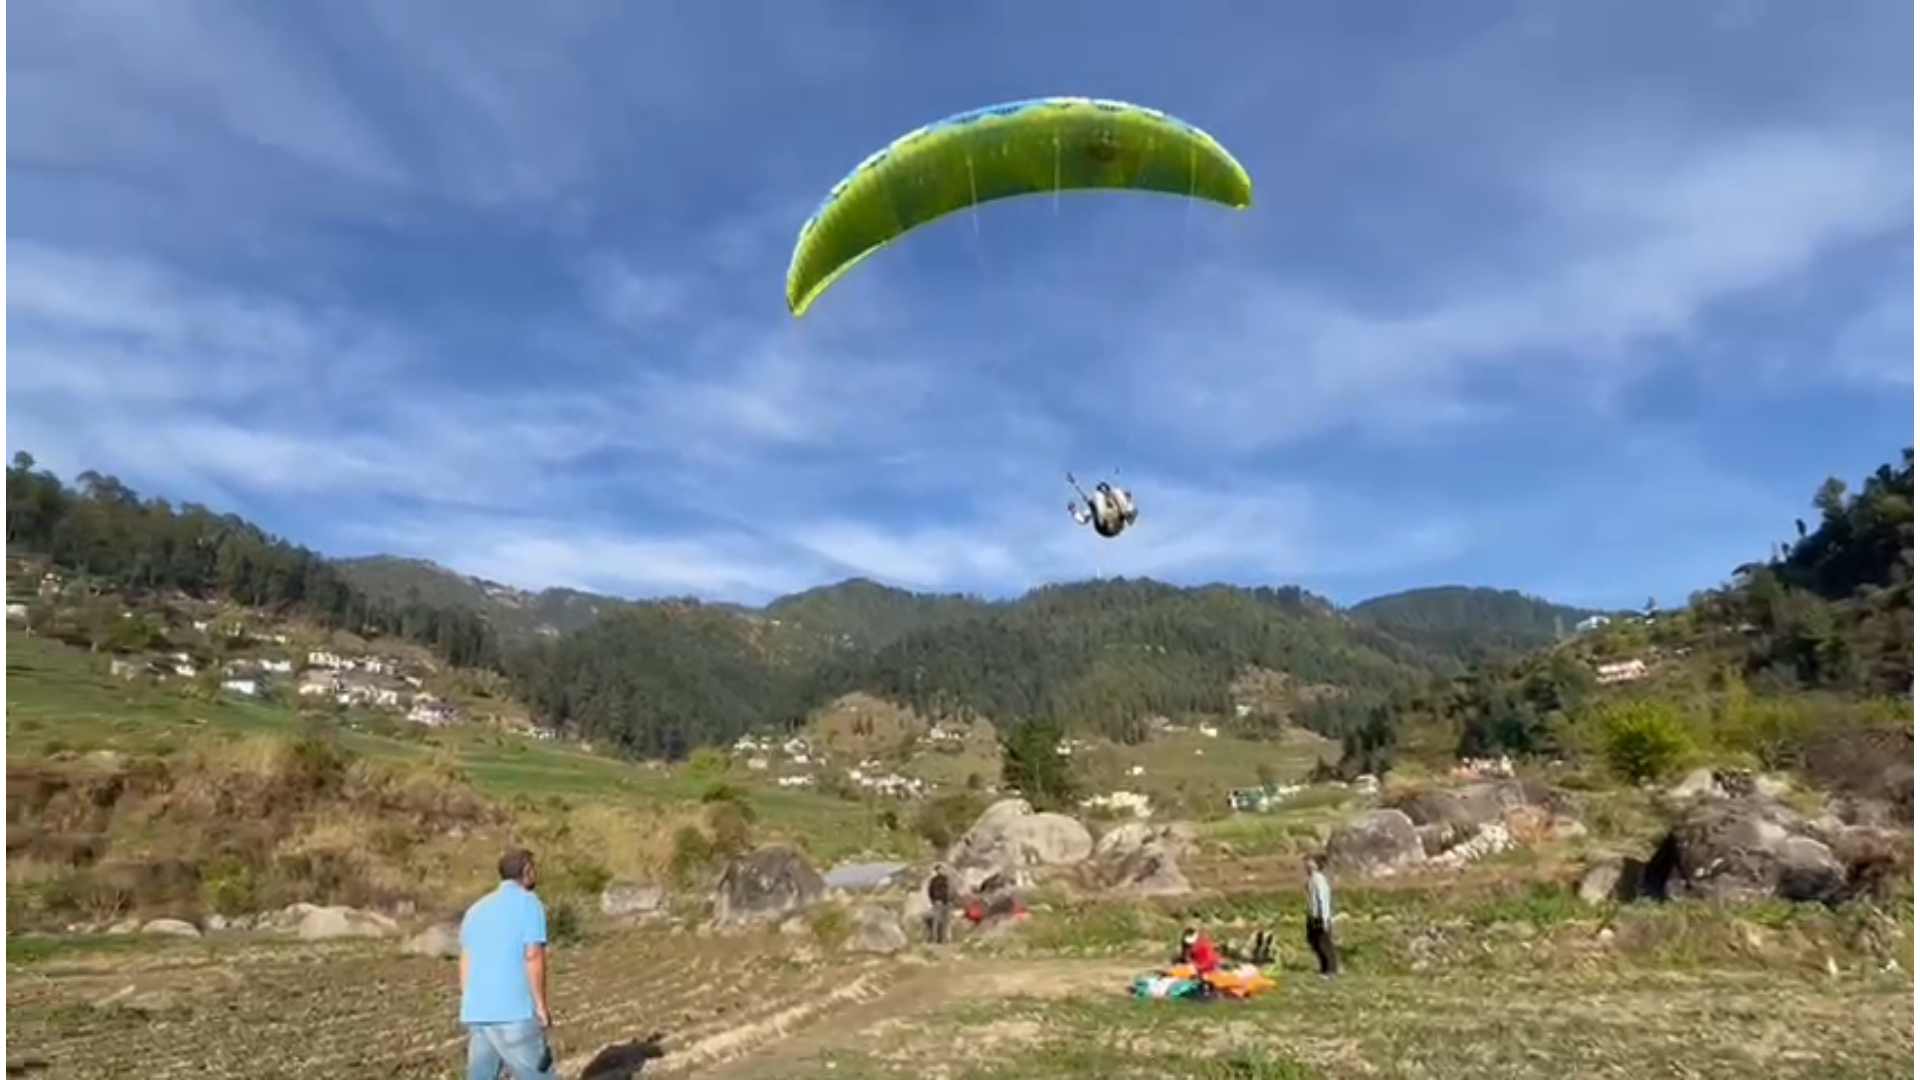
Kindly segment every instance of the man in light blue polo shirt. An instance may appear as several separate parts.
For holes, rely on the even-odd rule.
[[[503,1066],[514,1080],[554,1080],[556,1075],[546,1034],[551,1022],[547,1001],[547,928],[544,908],[536,894],[534,861],[531,852],[514,848],[501,857],[498,868],[501,884],[466,910],[460,929],[461,1022],[469,1028],[468,1080],[497,1080]]]

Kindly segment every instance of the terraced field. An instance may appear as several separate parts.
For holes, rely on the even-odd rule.
[[[457,977],[450,961],[396,956],[391,943],[376,945],[305,946],[270,944],[241,948],[173,947],[147,955],[76,956],[11,967],[7,985],[7,1055],[10,1071],[33,1059],[45,1063],[41,1076],[57,1078],[254,1078],[370,1075],[441,1080],[456,1073],[465,1044],[457,1025]],[[587,946],[556,949],[553,976],[556,1048],[569,1077],[606,1045],[662,1034],[674,1053],[658,1064],[661,1071],[684,1071],[744,1052],[760,1042],[878,998],[917,969],[903,963],[807,963],[788,942],[751,938],[710,939],[662,933],[628,932],[597,937]]]
[[[1192,1004],[1128,1000],[1125,981],[1147,959],[906,955],[885,960],[823,957],[815,945],[780,935],[728,938],[664,931],[621,931],[556,951],[553,989],[561,1076],[576,1077],[601,1047],[661,1035],[666,1056],[646,1064],[643,1076],[711,1078],[1038,1080],[1078,1076],[1273,1079],[1399,1077],[1439,1080],[1664,1076],[1864,1079],[1912,1075],[1914,985],[1906,972],[1852,968],[1845,972],[1549,964],[1525,970],[1358,971],[1331,983],[1289,971],[1272,997],[1250,1003]],[[339,1076],[438,1078],[457,1075],[462,1051],[451,962],[398,956],[390,943],[317,946],[263,942],[240,946],[184,943],[14,958],[7,983],[9,1074],[37,1060],[41,1078],[257,1078]]]

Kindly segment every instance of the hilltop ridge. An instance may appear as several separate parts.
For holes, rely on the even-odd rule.
[[[334,559],[344,575],[369,594],[398,601],[413,593],[432,602],[484,615],[507,640],[560,636],[583,628],[603,616],[643,604],[698,605],[729,614],[774,621],[850,645],[880,646],[914,631],[1023,602],[1047,591],[1099,584],[1092,580],[1040,586],[1016,597],[994,600],[958,592],[921,592],[855,576],[778,597],[760,606],[672,597],[623,597],[565,587],[524,589],[463,572],[424,558],[382,554]],[[1364,599],[1346,608],[1298,589],[1305,604],[1377,625],[1408,639],[1423,637],[1449,649],[1469,637],[1475,649],[1524,651],[1552,641],[1589,616],[1609,612],[1558,603],[1509,589],[1456,584],[1413,588]],[[1177,589],[1258,591],[1262,588],[1219,584],[1165,587]]]
[[[229,514],[142,497],[113,478],[87,472],[70,487],[22,454],[9,470],[8,550],[41,557],[106,589],[224,600],[366,637],[392,637],[423,647],[450,666],[506,676],[497,689],[525,704],[535,721],[631,755],[675,757],[761,729],[793,727],[840,696],[867,691],[929,715],[970,714],[998,723],[1037,717],[1122,740],[1137,739],[1154,717],[1207,713],[1262,732],[1313,721],[1308,705],[1330,698],[1375,698],[1435,678],[1459,675],[1472,661],[1551,641],[1552,627],[1585,612],[1484,590],[1400,594],[1346,609],[1297,587],[1176,586],[1147,580],[1082,582],[1047,586],[1008,600],[915,592],[857,578],[782,597],[758,609],[681,599],[629,600],[568,589],[523,590],[398,555],[332,561]]]

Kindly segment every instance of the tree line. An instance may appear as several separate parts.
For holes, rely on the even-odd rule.
[[[539,713],[586,736],[640,754],[675,756],[688,747],[727,741],[756,728],[798,726],[811,710],[853,691],[871,693],[935,719],[984,717],[1003,727],[1030,723],[1132,743],[1144,740],[1155,717],[1215,716],[1256,735],[1301,723],[1338,738],[1366,720],[1368,705],[1464,672],[1479,625],[1430,618],[1424,631],[1431,646],[1412,645],[1370,618],[1354,616],[1299,588],[1178,587],[1146,580],[1109,580],[1042,587],[1010,602],[919,595],[859,580],[810,591],[755,613],[689,602],[630,606],[584,629],[515,653],[507,664],[525,698]],[[1279,673],[1288,693],[1251,702],[1235,700],[1235,680],[1255,669]],[[1416,599],[1402,608],[1407,617],[1423,617]],[[1522,632],[1495,622],[1495,637]]]
[[[8,553],[46,556],[54,565],[130,597],[174,593],[200,599],[221,599],[277,615],[306,617],[326,628],[401,639],[425,646],[451,666],[492,668],[501,662],[496,638],[484,619],[470,611],[433,605],[417,599],[376,599],[349,584],[334,566],[315,552],[269,534],[244,519],[189,502],[176,507],[163,499],[146,499],[115,478],[88,471],[70,487],[24,452],[16,453],[7,472],[6,542]]]
[[[1144,739],[1155,716],[1224,715],[1255,731],[1299,722],[1339,738],[1376,723],[1382,702],[1412,700],[1430,686],[1464,674],[1483,644],[1545,640],[1541,602],[1515,596],[1490,605],[1448,589],[1400,596],[1376,617],[1347,611],[1298,588],[1177,587],[1141,579],[1046,586],[1011,602],[921,595],[858,580],[785,598],[758,612],[688,601],[621,604],[609,615],[555,639],[508,644],[482,611],[406,585],[369,594],[323,557],[228,513],[141,497],[118,481],[89,471],[69,487],[21,453],[8,473],[8,544],[131,595],[166,591],[232,602],[370,636],[392,636],[427,646],[450,665],[503,671],[520,699],[544,722],[633,756],[678,758],[753,730],[797,726],[814,709],[850,691],[868,691],[932,716],[983,716],[1003,726],[1025,721],[1130,742]],[[1286,693],[1247,705],[1232,696],[1237,676],[1262,669],[1283,674]]]

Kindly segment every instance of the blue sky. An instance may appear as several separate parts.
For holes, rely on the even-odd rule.
[[[9,9],[8,442],[65,475],[96,467],[151,493],[230,508],[327,553],[401,552],[515,584],[750,600],[860,573],[910,587],[1002,593],[1096,573],[1305,585],[1342,601],[1423,583],[1486,583],[1597,605],[1680,599],[1786,536],[1823,476],[1856,478],[1913,440],[1913,6],[1900,0],[1520,3],[1161,3],[928,5],[871,0],[693,4],[388,0],[174,2],[39,0]],[[796,324],[781,299],[793,234],[827,188],[867,153],[924,122],[983,103],[1060,92],[1159,106],[1214,133],[1255,176],[1256,206],[1243,214],[1165,197],[1094,194],[1000,204],[933,224],[858,267]],[[1108,544],[1069,524],[1061,472],[1117,470],[1141,500],[1140,525]]]

